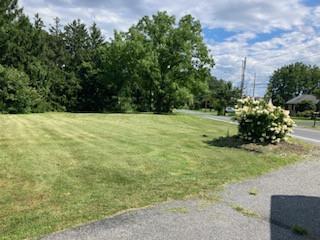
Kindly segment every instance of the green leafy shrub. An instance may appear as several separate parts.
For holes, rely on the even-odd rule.
[[[295,115],[298,117],[311,118],[314,112],[313,110],[305,110],[307,111],[299,112]]]
[[[239,136],[244,140],[249,142],[264,143],[278,143],[282,140],[286,140],[286,135],[291,132],[294,125],[294,121],[289,117],[289,112],[284,110],[280,107],[274,107],[271,103],[267,103],[262,100],[255,100],[251,98],[246,98],[238,101],[238,103],[236,106],[236,114],[235,118],[239,123]]]
[[[5,113],[28,113],[34,111],[41,102],[41,98],[34,88],[29,87],[29,78],[25,73],[18,70],[14,68],[6,68],[0,65],[0,112]]]

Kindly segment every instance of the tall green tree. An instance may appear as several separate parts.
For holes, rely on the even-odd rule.
[[[71,71],[75,71],[76,73],[78,69],[82,62],[84,62],[88,60],[88,56],[87,52],[89,48],[89,36],[88,31],[85,24],[83,23],[78,19],[79,20],[75,20],[71,23],[65,26],[64,30],[65,46],[69,56],[68,62],[66,68],[70,70]]]
[[[100,73],[101,61],[100,53],[100,49],[104,44],[104,39],[101,32],[96,23],[93,23],[89,29],[88,42],[87,59],[81,63],[80,71],[81,83],[81,91],[79,94],[78,105],[78,109],[82,111],[101,111],[101,105],[98,98],[104,96],[98,96],[100,89],[98,78],[98,74]]]
[[[104,42],[104,38],[101,31],[98,27],[95,21],[89,29],[89,36],[88,40],[89,44],[89,48],[92,50],[95,50],[102,46]]]
[[[274,104],[282,106],[290,99],[303,93],[312,93],[319,83],[320,79],[320,69],[316,66],[311,66],[298,62],[280,68],[275,71],[272,75],[270,79],[266,95],[266,98],[271,98]]]
[[[87,58],[82,63],[79,71],[81,79],[81,90],[79,94],[78,101],[78,109],[82,111],[101,111],[105,110],[106,106],[100,102],[100,98],[106,98],[102,95],[101,88],[99,78],[99,74],[103,71],[101,63],[101,49],[105,43],[104,38],[100,30],[94,22],[89,29],[88,38],[88,43]]]
[[[100,92],[98,94],[100,101],[101,107],[104,109],[108,108],[110,112],[111,111],[124,111],[131,108],[130,103],[131,100],[130,95],[130,91],[129,82],[131,77],[129,73],[128,68],[129,63],[127,59],[126,48],[126,43],[123,33],[115,32],[114,39],[110,43],[105,45],[101,51],[101,57],[100,59],[101,63],[100,68],[101,70],[98,77],[99,79]]]
[[[78,93],[80,86],[79,79],[75,76],[77,75],[74,70],[70,70],[71,68],[69,64],[71,60],[70,52],[67,49],[67,47],[64,30],[59,18],[55,17],[53,25],[52,24],[49,29],[49,34],[47,54],[49,60],[48,64],[50,68],[50,82],[49,99],[50,105],[52,110],[65,111],[75,111],[78,105],[77,101]],[[66,67],[69,66],[69,69]]]
[[[66,53],[66,58],[64,68],[70,75],[70,79],[69,77],[66,86],[69,97],[69,103],[66,109],[73,110],[77,110],[78,106],[78,95],[81,90],[81,83],[83,78],[85,78],[83,71],[83,63],[89,61],[89,36],[87,28],[85,24],[78,19],[69,24],[64,27],[64,38]]]
[[[231,106],[229,107],[234,107],[238,99],[241,98],[241,91],[239,88],[233,87],[232,82],[225,81],[221,79],[219,80],[214,77],[213,76],[209,84],[209,100],[212,107],[213,108],[217,111],[219,115],[225,115],[225,111],[226,107]]]
[[[49,31],[50,37],[50,41],[48,42],[49,46],[49,57],[54,64],[55,65],[59,68],[62,69],[65,67],[67,55],[66,49],[66,45],[64,37],[63,27],[58,17],[57,17],[55,18],[54,19],[54,24],[50,26]]]
[[[159,112],[168,112],[189,100],[200,91],[204,91],[207,86],[210,75],[210,69],[213,65],[213,59],[210,57],[209,52],[203,40],[200,23],[189,15],[185,16],[177,24],[175,18],[169,15],[165,12],[159,12],[151,17],[145,17],[140,20],[139,23],[130,30],[127,39],[132,41],[137,45],[136,41],[140,41],[145,50],[141,55],[142,59],[138,59],[138,63],[145,66],[148,71],[143,70],[137,75],[144,75],[144,78],[139,82],[140,86],[144,86],[144,93],[149,95],[144,98],[149,98],[150,106],[152,105],[154,111]],[[137,37],[137,32],[141,34]]]

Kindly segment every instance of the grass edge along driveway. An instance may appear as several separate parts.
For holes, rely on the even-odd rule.
[[[239,148],[230,146],[226,148],[214,139],[236,133],[236,127],[229,124],[199,118],[194,116],[176,115],[132,114],[89,114],[47,113],[45,114],[17,115],[0,115],[0,239],[31,239],[90,221],[97,220],[127,209],[137,208],[172,199],[181,199],[191,196],[204,196],[226,183],[258,175],[298,160],[305,151],[300,145],[286,144],[266,147],[251,145]],[[228,142],[228,137],[223,140]]]

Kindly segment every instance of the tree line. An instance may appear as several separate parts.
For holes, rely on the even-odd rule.
[[[160,12],[150,17],[146,16],[141,19],[126,32],[115,31],[112,39],[106,40],[95,23],[88,27],[79,20],[75,20],[63,27],[58,17],[54,19],[54,24],[47,27],[37,13],[32,22],[17,5],[17,0],[1,0],[0,6],[0,112],[13,113],[20,113],[54,111],[93,112],[130,111],[170,112],[173,108],[182,106],[199,107],[203,104],[203,96],[210,92],[209,84],[220,82],[210,74],[215,63],[204,41],[200,22],[189,15],[185,16],[178,20],[166,12]],[[222,81],[220,85],[230,85]]]

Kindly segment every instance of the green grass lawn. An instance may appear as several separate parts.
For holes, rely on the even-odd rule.
[[[200,196],[213,191],[225,183],[257,175],[297,160],[300,154],[282,147],[266,147],[259,153],[243,149],[213,146],[209,141],[220,136],[236,133],[236,128],[231,125],[190,116],[177,115],[129,114],[83,114],[49,113],[47,114],[17,115],[0,115],[0,239],[29,239],[110,215],[126,209],[141,207],[171,199],[181,199],[191,195]]]
[[[320,130],[320,119],[316,121],[316,125],[314,128],[314,120],[306,119],[298,119],[294,118],[294,120],[298,127],[302,127],[315,129],[316,130]]]

